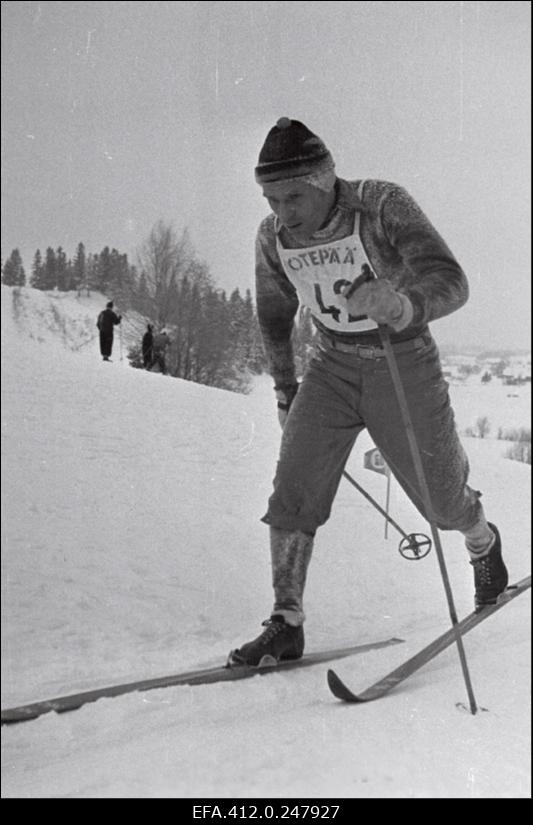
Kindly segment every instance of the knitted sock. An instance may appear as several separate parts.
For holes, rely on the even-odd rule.
[[[464,533],[466,547],[472,560],[476,560],[488,554],[495,541],[495,535],[489,526],[483,514],[474,526]]]
[[[307,570],[311,557],[313,545],[313,536],[299,530],[291,531],[277,528],[270,526],[271,557],[272,563],[272,579],[275,598],[272,615],[282,615],[287,623],[294,626],[302,624],[305,619],[303,608],[303,599]]]

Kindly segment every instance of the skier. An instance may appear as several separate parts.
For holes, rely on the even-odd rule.
[[[142,354],[144,367],[148,370],[151,368],[153,361],[153,325],[148,324],[142,340]]]
[[[424,516],[423,501],[378,327],[386,324],[407,396],[438,528],[462,532],[473,569],[476,610],[495,602],[508,583],[498,529],[487,521],[480,501],[481,493],[467,486],[469,463],[459,440],[438,353],[427,323],[458,310],[469,298],[466,276],[439,234],[407,191],[396,184],[378,180],[344,180],[336,177],[334,161],[324,142],[299,121],[283,118],[268,132],[254,174],[272,211],[260,224],[256,240],[256,294],[258,315],[283,430],[279,459],[267,512],[262,520],[269,525],[274,604],[264,632],[232,653],[230,662],[257,665],[265,653],[278,660],[301,658],[304,648],[304,589],[316,531],[327,521],[345,464],[357,437],[365,426],[402,488]],[[299,303],[310,308],[317,332],[315,352],[301,383],[297,384],[291,340],[294,319]]]
[[[98,315],[97,326],[99,330],[100,342],[100,350],[104,361],[110,361],[110,356],[112,352],[113,342],[113,327],[121,322],[122,316],[116,314],[113,310],[113,301],[109,301],[106,305],[106,308]]]

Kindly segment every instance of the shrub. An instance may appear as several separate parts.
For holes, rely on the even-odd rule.
[[[127,357],[132,367],[137,368],[144,369],[144,365],[142,356],[141,345],[133,345],[128,349]]]
[[[506,440],[515,442],[506,450],[505,457],[509,459],[531,464],[531,430],[528,428],[513,429],[504,431],[500,428],[499,437]]]
[[[506,430],[505,431],[501,426],[498,431],[498,439],[519,442],[531,442],[531,430],[528,428],[517,428]]]
[[[489,420],[487,416],[482,416],[477,419],[476,424],[478,432],[478,438],[485,438],[490,431],[490,425]]]
[[[525,463],[531,464],[531,442],[521,441],[513,443],[508,449],[505,454],[505,457],[514,460]]]
[[[465,435],[476,438],[485,438],[490,431],[490,424],[489,420],[487,416],[481,416],[477,419],[475,427],[470,426],[465,429]]]

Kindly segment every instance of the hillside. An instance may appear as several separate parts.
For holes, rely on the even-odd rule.
[[[51,295],[2,287],[2,707],[115,682],[133,680],[224,661],[228,650],[256,634],[270,610],[270,572],[267,529],[261,524],[277,455],[279,433],[270,378],[259,378],[251,395],[244,396],[130,368],[116,341],[111,365],[100,361],[93,323],[106,298]],[[4,798],[326,798],[529,798],[530,594],[526,594],[473,631],[464,642],[481,713],[474,717],[464,711],[466,697],[456,651],[452,648],[382,701],[363,707],[341,706],[327,690],[323,666],[236,683],[167,689],[102,700],[75,712],[2,728],[2,782]],[[306,595],[308,651],[400,636],[403,644],[343,660],[335,668],[357,690],[393,668],[450,625],[435,552],[417,564],[401,559],[393,529],[385,540],[382,518],[354,489],[343,483],[329,523],[319,532]],[[472,486],[483,490],[488,516],[499,525],[512,580],[530,573],[530,466],[503,458],[503,443],[491,438],[464,440],[472,463]],[[527,426],[529,399],[526,387],[518,398],[472,383],[465,398],[456,386],[459,426],[482,414]],[[458,614],[472,610],[472,573],[459,534],[442,536]],[[363,452],[373,445],[364,434],[349,460],[348,469],[379,502],[385,502],[385,477],[363,470]],[[390,514],[409,532],[429,530],[393,481]],[[123,347],[138,331],[125,325]]]

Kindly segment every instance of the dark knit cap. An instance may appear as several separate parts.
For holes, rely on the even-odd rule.
[[[259,155],[258,164],[255,169],[255,178],[258,183],[264,183],[300,177],[333,170],[334,166],[332,156],[321,139],[313,133],[301,122],[283,116],[269,132]]]

